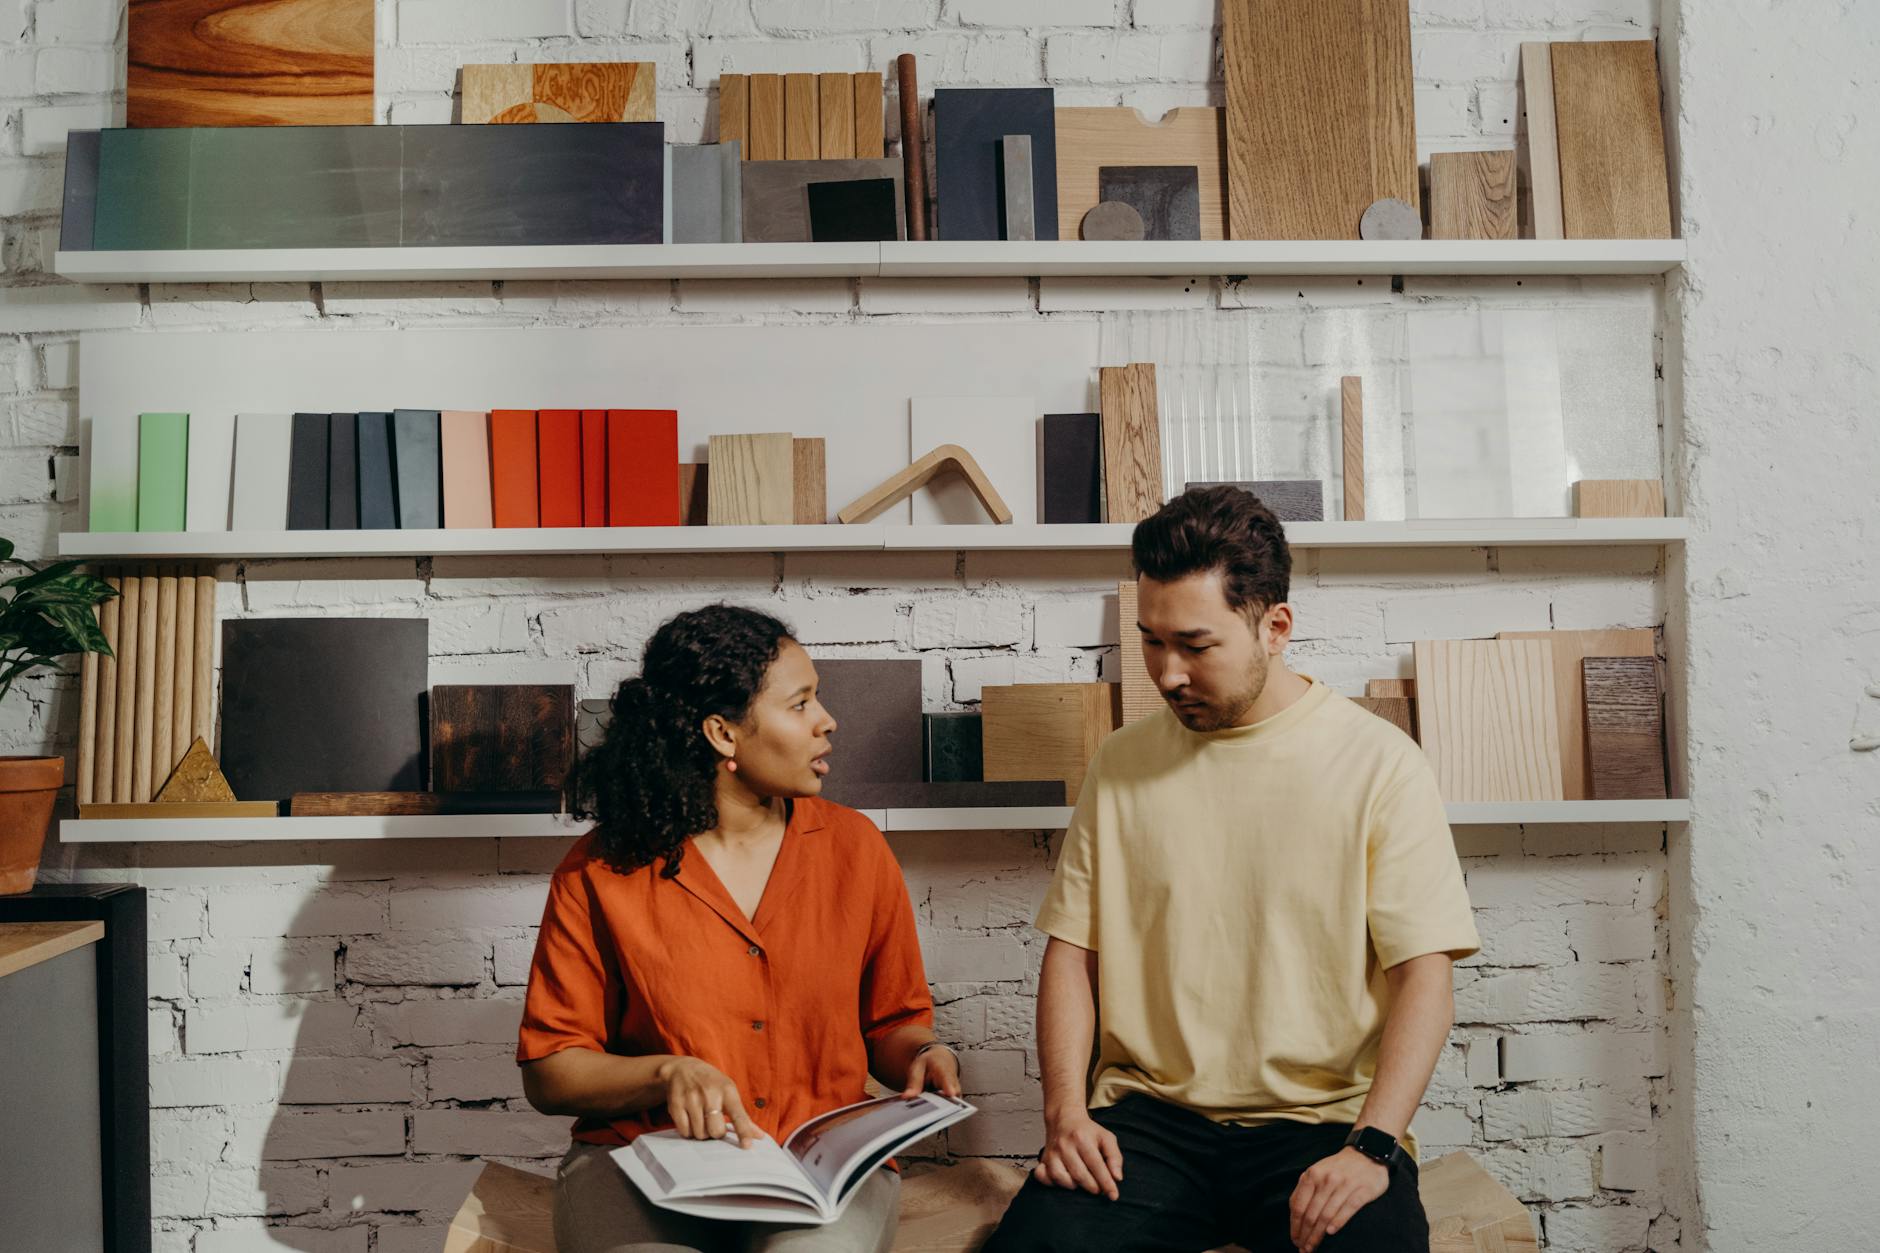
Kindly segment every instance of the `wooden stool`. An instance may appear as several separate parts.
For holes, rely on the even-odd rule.
[[[1027,1175],[1023,1168],[999,1161],[969,1159],[952,1166],[911,1162],[905,1172],[895,1253],[971,1253],[985,1240]],[[1534,1227],[1524,1206],[1465,1153],[1458,1152],[1422,1166],[1420,1190],[1429,1220],[1432,1253],[1530,1253],[1538,1247]],[[494,1163],[487,1165],[453,1221],[443,1253],[556,1253],[551,1220],[553,1183],[547,1178]]]

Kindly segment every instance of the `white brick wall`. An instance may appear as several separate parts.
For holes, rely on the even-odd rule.
[[[151,887],[152,1092],[159,1249],[203,1253],[255,1248],[272,1222],[286,1247],[363,1253],[435,1248],[478,1155],[547,1170],[566,1141],[566,1125],[528,1110],[509,1054],[545,883],[562,842],[457,842],[375,847],[57,849],[47,857],[55,875],[139,879]],[[72,289],[51,279],[65,127],[122,118],[122,0],[0,0],[0,260],[0,530],[37,555],[75,506],[52,485],[77,452],[76,334],[84,329],[536,323],[893,317],[1080,318],[1126,308],[1252,309],[1269,321],[1276,369],[1336,362],[1323,311],[1492,303],[1652,303],[1653,284],[1414,282],[1400,295],[1378,280],[1203,282],[982,282],[257,284]],[[1593,828],[1537,833],[1499,827],[1457,833],[1488,948],[1457,975],[1460,1022],[1416,1125],[1428,1148],[1470,1147],[1543,1216],[1551,1248],[1616,1253],[1674,1242],[1681,1221],[1658,1183],[1665,963],[1663,835]],[[1115,557],[1011,555],[793,556],[252,563],[223,569],[223,614],[416,610],[431,618],[439,653],[490,667],[557,657],[597,696],[631,671],[651,626],[677,610],[722,595],[768,603],[831,654],[920,656],[929,706],[972,707],[985,683],[1113,678]],[[873,6],[810,0],[630,4],[623,0],[384,0],[379,7],[378,117],[393,121],[447,121],[457,66],[471,60],[636,58],[659,63],[660,110],[680,143],[707,139],[719,71],[882,69],[903,49],[920,54],[923,86],[1051,83],[1065,104],[1128,103],[1147,110],[1221,102],[1213,0],[904,0]],[[1407,674],[1410,639],[1552,625],[1657,625],[1666,609],[1656,555],[1301,553],[1294,585],[1303,623],[1296,664],[1350,691],[1367,675]],[[1027,925],[1049,877],[1055,839],[1015,832],[894,837],[917,909],[943,1034],[965,1050],[967,1080],[984,1112],[935,1146],[957,1154],[1030,1155],[1042,1134],[1031,1023],[1040,938]],[[1522,37],[1651,32],[1654,6],[1639,0],[1414,0],[1421,148],[1505,144],[1512,129],[1513,49]],[[35,680],[0,713],[0,751],[70,750],[77,713],[72,684]]]

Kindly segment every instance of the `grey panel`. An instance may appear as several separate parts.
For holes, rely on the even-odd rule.
[[[905,209],[901,186],[903,164],[899,158],[792,161],[746,161],[742,168],[743,241],[748,242],[811,242],[811,226],[807,187],[811,182],[847,182],[891,178],[895,184],[895,238],[905,238]]]
[[[189,248],[360,247],[396,246],[400,241],[401,138],[407,127],[292,126],[197,128],[191,156]]]
[[[948,240],[996,240],[1001,238],[1003,140],[1008,135],[1023,134],[1031,136],[1033,163],[1032,184],[1035,222],[1044,224],[1044,238],[1055,238],[1058,219],[1054,92],[1047,87],[982,89],[938,88],[933,94],[936,159],[936,198],[938,238]]]
[[[403,243],[408,246],[547,245],[661,243],[664,225],[664,125],[658,122],[515,126],[406,126]]]
[[[733,141],[709,145],[677,145],[670,147],[673,243],[733,243],[741,241],[741,143]]]
[[[95,130],[72,130],[68,134],[59,248],[64,251],[89,251],[93,246],[94,222],[98,184],[100,152],[100,132]]]
[[[815,660],[819,683],[819,701],[839,725],[831,738],[834,749],[822,796],[847,805],[850,785],[866,783],[920,783],[923,778],[923,722],[921,714],[921,662],[915,659]]]
[[[180,249],[189,247],[190,157],[194,132],[190,130],[111,130],[101,131],[93,248],[98,249]]]
[[[1122,202],[1135,209],[1143,220],[1145,240],[1197,240],[1201,239],[1198,176],[1198,169],[1193,166],[1106,166],[1099,168],[1100,202]]]
[[[0,1215],[4,1215],[3,1247],[36,1253],[93,1253],[105,1247],[101,1149],[101,1106],[95,945],[88,945],[0,979],[0,1105],[7,1133],[0,1136]]]

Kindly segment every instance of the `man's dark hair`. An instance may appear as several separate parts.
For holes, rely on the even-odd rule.
[[[1236,486],[1218,486],[1188,490],[1167,502],[1157,513],[1137,524],[1131,540],[1134,571],[1162,583],[1216,570],[1221,572],[1226,600],[1231,608],[1255,617],[1288,598],[1292,558],[1281,522],[1256,496]]]

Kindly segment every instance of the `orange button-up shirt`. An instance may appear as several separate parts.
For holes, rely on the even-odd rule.
[[[534,956],[517,1056],[530,1062],[569,1047],[623,1055],[687,1055],[716,1066],[734,1082],[752,1119],[777,1141],[817,1114],[865,1099],[869,1044],[900,1025],[933,1023],[932,1003],[918,947],[913,911],[901,871],[878,827],[854,810],[816,798],[797,798],[755,917],[748,919],[690,840],[676,878],[662,878],[659,863],[622,875],[597,856],[592,835],[578,841],[554,873]],[[574,1139],[605,1145],[625,1144],[640,1134],[673,1126],[661,1106],[612,1119],[577,1121]]]

